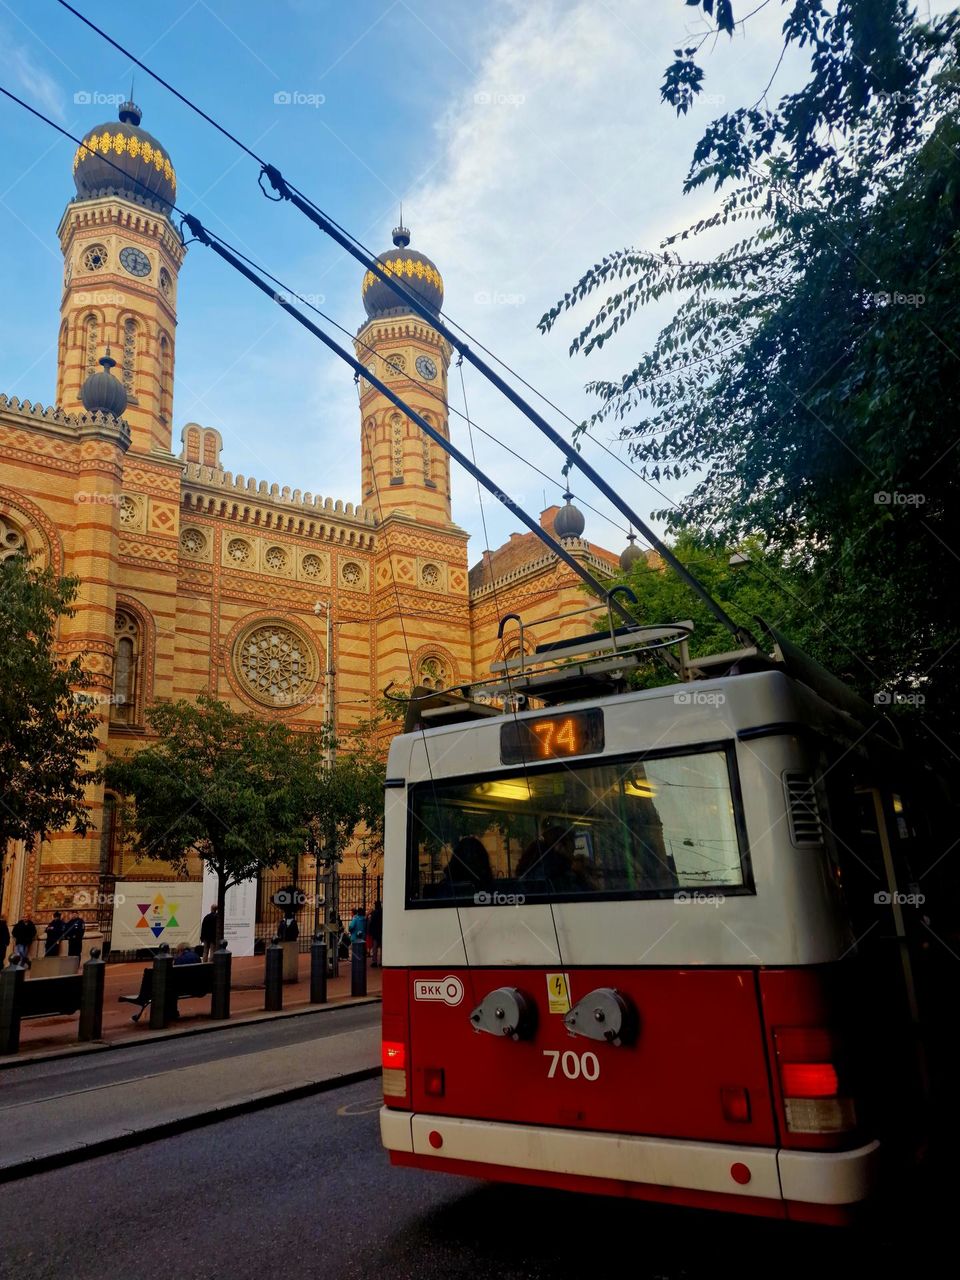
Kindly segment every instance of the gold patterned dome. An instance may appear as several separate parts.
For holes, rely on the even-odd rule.
[[[377,261],[389,275],[396,277],[406,289],[413,293],[435,314],[439,314],[443,301],[443,281],[434,263],[424,255],[409,248],[410,232],[402,224],[393,230],[394,248],[379,255]],[[393,312],[409,312],[411,308],[402,295],[372,272],[367,270],[362,281],[362,298],[367,317],[373,318]]]
[[[176,196],[176,177],[169,155],[158,141],[140,127],[141,111],[133,102],[127,101],[120,106],[119,121],[102,124],[88,131],[75,155],[73,169],[78,197],[82,199],[118,195],[168,214]]]

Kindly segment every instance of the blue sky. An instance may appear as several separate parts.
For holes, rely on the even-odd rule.
[[[722,107],[756,99],[778,55],[779,4],[758,15],[744,36],[719,42],[708,64],[708,97],[681,122],[658,101],[662,70],[696,18],[679,0],[272,0],[179,0],[132,6],[77,0],[77,6],[275,165],[377,253],[387,247],[401,199],[414,245],[434,258],[446,282],[445,309],[576,419],[592,409],[582,384],[630,368],[664,316],[644,316],[588,362],[566,356],[574,321],[546,339],[535,330],[538,317],[604,252],[626,245],[655,247],[663,235],[712,208],[713,196],[681,197],[681,183],[696,137]],[[181,273],[175,399],[175,452],[183,423],[195,420],[222,431],[227,469],[353,502],[359,498],[359,421],[351,372],[207,250],[193,245]],[[301,292],[324,297],[323,306],[353,332],[361,324],[360,267],[289,206],[269,204],[258,191],[256,165],[140,71],[134,94],[144,113],[143,125],[168,148],[178,173],[178,203]],[[6,301],[0,360],[0,390],[45,404],[53,399],[61,264],[55,227],[71,194],[72,145],[7,102],[0,102],[5,148],[0,190]],[[130,64],[52,0],[0,0],[3,82],[78,135],[116,113],[102,98],[129,90]],[[552,485],[477,435],[478,461],[533,514],[558,497],[561,458],[515,411],[468,372],[467,393],[474,420],[558,479]],[[459,474],[454,479],[454,517],[471,532],[471,562],[479,558],[484,542],[475,483]],[[644,514],[662,503],[641,482],[594,448],[590,457]],[[520,526],[493,500],[484,503],[491,546]],[[586,537],[619,551],[623,529],[588,512]],[[573,486],[589,503],[608,509],[582,480]],[[788,86],[797,66],[786,63],[776,87]],[[453,419],[454,440],[467,448],[466,429]],[[300,101],[278,105],[274,95],[287,92]],[[462,408],[456,379],[450,401]]]

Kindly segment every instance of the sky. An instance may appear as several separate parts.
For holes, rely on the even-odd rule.
[[[779,56],[780,4],[769,5],[739,34],[707,46],[705,95],[684,119],[658,100],[663,70],[686,37],[701,30],[695,11],[678,0],[274,0],[166,0],[162,6],[74,0],[80,9],[279,170],[376,253],[388,248],[401,203],[413,246],[434,259],[445,281],[445,311],[578,422],[596,407],[583,385],[591,379],[617,377],[635,364],[668,313],[646,312],[589,359],[568,356],[568,343],[589,315],[577,310],[545,338],[537,329],[538,318],[607,252],[626,246],[655,248],[665,235],[698,219],[716,205],[712,192],[683,196],[682,183],[696,141],[713,116],[759,96]],[[227,470],[347,501],[359,500],[360,423],[352,372],[208,250],[193,244],[180,275],[174,407],[174,452],[187,421],[220,429]],[[268,204],[257,187],[258,165],[139,70],[134,91],[146,128],[167,147],[178,175],[178,204],[355,332],[364,319],[360,295],[362,268],[288,204]],[[49,405],[53,398],[62,264],[55,228],[72,193],[72,144],[9,102],[0,100],[4,157],[0,186],[5,292],[0,391]],[[115,95],[129,93],[132,64],[53,0],[0,0],[1,82],[78,136],[116,115]],[[464,372],[470,416],[495,439],[474,433],[477,460],[533,516],[562,494],[561,457],[478,373]],[[453,518],[471,533],[470,563],[521,527],[514,514],[486,496],[481,509],[475,481],[453,468]],[[620,552],[626,524],[586,480],[575,476],[571,484],[587,518],[586,539]],[[585,454],[643,516],[665,504],[642,481],[588,441]],[[787,59],[773,90],[795,87],[803,64]],[[452,440],[469,452],[467,426],[451,418]],[[501,439],[549,476],[544,478],[498,446]],[[450,381],[451,406],[463,410],[459,376]],[[567,436],[571,425],[551,409],[546,416]]]

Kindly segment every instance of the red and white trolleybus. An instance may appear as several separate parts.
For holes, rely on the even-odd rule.
[[[500,711],[469,694],[426,698],[390,750],[386,799],[381,1137],[393,1163],[499,1180],[814,1222],[841,1223],[916,1155],[923,1136],[924,1062],[918,1034],[916,933],[920,930],[911,854],[918,833],[906,793],[907,766],[871,709],[779,640],[771,659],[751,649],[690,666],[680,645],[682,683],[624,692],[630,665],[649,658],[649,644],[685,635],[678,628],[589,638],[501,665],[501,696],[532,709]]]

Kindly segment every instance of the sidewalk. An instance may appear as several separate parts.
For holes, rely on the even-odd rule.
[[[341,1006],[343,1012],[317,1016],[317,1034],[287,1045],[245,1048],[239,1057],[231,1047],[232,1056],[179,1064],[144,1058],[143,1053],[99,1058],[97,1070],[20,1078],[6,1102],[0,1093],[0,1124],[4,1136],[0,1149],[0,1183],[128,1148],[362,1080],[375,1080],[380,1074],[380,1038],[378,1020],[363,1026],[365,1010]]]
[[[184,1000],[180,1007],[181,1018],[163,1032],[151,1032],[149,1026],[149,1007],[138,1024],[130,1020],[138,1006],[118,1003],[118,996],[138,993],[145,962],[110,965],[106,967],[102,1039],[88,1046],[77,1044],[78,1016],[26,1019],[21,1025],[20,1052],[13,1056],[0,1057],[0,1069],[59,1052],[87,1051],[133,1043],[140,1043],[206,1029],[220,1029],[251,1021],[264,1020],[324,1007],[311,1005],[309,1001],[310,955],[302,954],[299,958],[298,982],[283,984],[283,1014],[264,1013],[264,957],[235,957],[232,962],[231,1017],[227,1022],[214,1021],[209,1017],[209,999]],[[350,964],[340,962],[340,977],[328,980],[328,1004],[347,1005],[355,1002],[350,995]],[[381,987],[381,969],[367,966],[367,996],[379,998]]]

